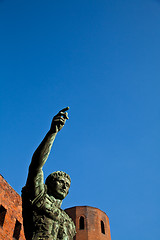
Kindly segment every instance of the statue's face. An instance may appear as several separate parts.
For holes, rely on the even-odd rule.
[[[67,195],[70,187],[70,183],[69,179],[62,176],[63,177],[60,177],[57,179],[50,180],[52,181],[49,183],[49,189],[51,194],[57,199],[63,200]]]

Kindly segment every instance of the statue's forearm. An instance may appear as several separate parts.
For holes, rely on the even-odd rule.
[[[27,184],[30,185],[41,186],[43,183],[43,173],[42,168],[46,161],[49,155],[52,146],[54,141],[57,134],[63,127],[65,123],[68,118],[67,112],[64,111],[66,111],[70,108],[68,107],[63,109],[56,115],[55,115],[52,121],[50,129],[41,143],[34,153],[32,159],[29,169],[28,177],[27,180]]]
[[[46,161],[48,157],[51,150],[51,148],[55,139],[57,133],[55,131],[54,133],[50,131],[46,134],[46,136],[45,137],[34,153],[32,159],[30,166],[30,170],[33,171],[37,171],[42,168]]]
[[[67,118],[68,120],[68,115],[66,111],[70,108],[68,107],[63,109],[56,115],[55,115],[52,121],[51,126],[49,131],[46,135],[43,140],[34,153],[32,159],[31,163],[29,167],[28,177],[27,179],[26,186],[29,186],[29,190],[31,194],[32,199],[34,199],[40,192],[44,190],[44,181],[42,168],[46,161],[49,155],[52,146],[54,141],[57,134],[63,127],[66,121]]]

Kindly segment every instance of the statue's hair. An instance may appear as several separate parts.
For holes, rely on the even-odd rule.
[[[45,183],[46,185],[51,181],[49,180],[59,179],[61,177],[67,178],[71,183],[71,179],[70,176],[66,173],[62,171],[58,171],[51,173],[46,179]]]

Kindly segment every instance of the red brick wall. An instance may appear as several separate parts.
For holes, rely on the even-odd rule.
[[[22,212],[21,202],[21,198],[17,192],[6,182],[4,178],[0,175],[0,240],[10,240],[14,239],[25,240],[23,229]],[[16,225],[16,230],[15,235],[14,234],[15,227]],[[4,209],[6,209],[6,214],[4,214]],[[15,237],[13,239],[13,234]],[[18,233],[20,230],[20,234]],[[3,219],[4,221],[4,222],[2,221]],[[17,225],[16,223],[17,221]]]
[[[69,208],[65,210],[67,213],[73,220],[76,226],[76,229],[77,233],[75,239],[76,240],[111,240],[110,227],[109,223],[109,219],[107,215],[102,211],[97,208],[95,208],[87,206],[76,206],[78,207]],[[80,217],[83,217],[84,219],[84,229],[80,229]],[[101,221],[103,222],[104,226],[103,232],[102,233]]]

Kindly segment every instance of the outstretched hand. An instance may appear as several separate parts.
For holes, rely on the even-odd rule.
[[[68,117],[68,113],[65,111],[69,110],[69,107],[67,107],[65,108],[61,110],[60,110],[58,114],[54,116],[51,124],[51,129],[50,129],[51,131],[56,133],[60,131],[63,127],[66,121],[66,119],[70,119]]]

